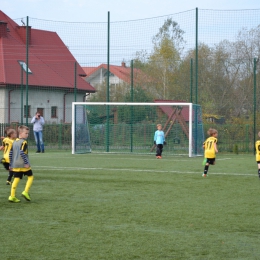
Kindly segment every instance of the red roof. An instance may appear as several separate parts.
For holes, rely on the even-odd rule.
[[[109,71],[120,79],[130,84],[131,80],[131,67],[124,66],[126,65],[123,62],[121,66],[113,65],[109,65]],[[143,82],[148,82],[148,78],[141,70],[137,68],[133,68],[134,81],[135,83],[138,82],[142,83]],[[89,77],[93,75],[102,68],[107,70],[107,64],[102,64],[97,67],[82,67],[85,72],[87,75],[87,77]]]
[[[56,32],[47,31],[35,29],[28,27],[28,31],[30,36],[29,55],[29,61],[28,68],[33,72],[28,76],[29,86],[35,86],[57,87],[66,88],[74,88],[74,69],[76,60],[62,41]],[[2,85],[11,84],[20,85],[21,81],[21,67],[18,61],[26,62],[26,26],[20,26],[0,10],[0,86]],[[81,66],[77,62],[77,89],[80,90],[93,93],[96,90],[80,76],[87,76]],[[25,83],[25,76],[24,78],[24,85]]]
[[[163,112],[165,114],[169,117],[168,118],[170,117],[173,111],[173,107],[169,106],[159,106],[159,107]],[[187,123],[189,120],[189,108],[188,106],[184,106],[182,109],[181,114]],[[184,101],[174,100],[154,100],[155,103],[188,103]]]

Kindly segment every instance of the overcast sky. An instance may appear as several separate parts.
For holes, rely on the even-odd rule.
[[[233,10],[236,9],[260,9],[260,0],[213,0],[183,0],[179,1],[173,0],[1,0],[0,9],[11,18],[14,19],[28,16],[34,18],[57,21],[80,22],[106,22],[108,11],[110,12],[110,21],[122,21],[135,20],[155,17],[182,12],[196,8],[203,9]]]

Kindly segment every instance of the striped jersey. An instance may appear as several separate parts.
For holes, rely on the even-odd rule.
[[[23,167],[25,166],[23,165],[28,164],[30,165],[28,154],[28,145],[26,140],[17,138],[13,143],[12,148],[10,152],[10,166],[14,172],[25,172],[31,169],[30,167],[28,168]]]
[[[10,151],[12,147],[13,141],[15,140],[13,140],[8,137],[7,137],[5,138],[4,138],[2,142],[4,149],[3,154],[3,158],[4,158],[6,163],[9,163],[10,162],[9,157]]]
[[[256,156],[256,161],[260,161],[260,140],[259,140],[258,141],[257,140],[255,144]]]

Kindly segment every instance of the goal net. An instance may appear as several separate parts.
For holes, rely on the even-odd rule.
[[[204,137],[201,106],[190,103],[179,102],[177,103],[170,102],[156,103],[136,103],[94,102],[72,102],[72,153],[102,152],[137,153],[155,154],[155,145],[153,144],[154,134],[157,129],[157,124],[160,123],[165,134],[166,144],[163,149],[163,155],[187,155],[190,157],[203,155],[203,150],[202,146]]]

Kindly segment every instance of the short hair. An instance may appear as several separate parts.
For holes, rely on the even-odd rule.
[[[29,132],[29,127],[25,126],[26,125],[22,125],[18,127],[18,132],[20,133],[24,131],[24,130],[28,130]]]
[[[207,132],[208,135],[211,136],[218,133],[218,131],[216,129],[210,128]]]
[[[157,127],[161,126],[162,128],[162,125],[161,124],[157,124]]]
[[[12,134],[16,133],[16,130],[11,128],[8,128],[6,131],[6,133],[7,137],[11,137]]]

